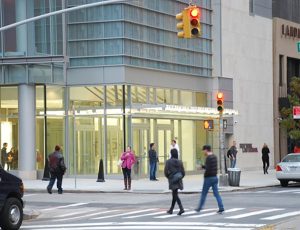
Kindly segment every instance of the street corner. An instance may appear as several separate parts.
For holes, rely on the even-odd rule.
[[[30,220],[38,218],[38,217],[41,213],[38,211],[37,210],[25,209],[23,215],[23,219],[26,220]]]

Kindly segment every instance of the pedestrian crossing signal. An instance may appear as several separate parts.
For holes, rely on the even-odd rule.
[[[204,129],[212,130],[213,128],[213,120],[204,120]]]

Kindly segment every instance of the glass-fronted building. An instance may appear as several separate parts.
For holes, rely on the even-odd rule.
[[[142,176],[148,174],[148,163],[147,154],[150,142],[156,142],[159,156],[159,171],[162,171],[165,161],[169,156],[171,139],[176,139],[180,147],[181,156],[187,171],[194,172],[202,159],[201,146],[207,142],[218,148],[217,130],[209,131],[204,129],[203,122],[207,119],[214,119],[218,116],[212,108],[214,93],[221,88],[230,99],[232,92],[232,80],[218,77],[212,77],[212,11],[211,0],[197,0],[193,2],[201,7],[202,37],[195,39],[178,39],[177,35],[175,15],[188,5],[189,0],[138,0],[106,5],[83,9],[42,19],[1,32],[0,99],[1,143],[8,142],[8,152],[12,146],[17,150],[11,167],[23,178],[34,178],[41,176],[45,163],[45,156],[51,152],[56,144],[61,144],[68,166],[68,174],[95,175],[98,171],[100,158],[104,161],[104,168],[106,175],[121,173],[117,163],[121,153],[127,145],[131,145],[139,160],[136,172]],[[98,1],[91,0],[0,0],[1,14],[1,26],[50,12]],[[232,133],[229,122],[227,133]]]

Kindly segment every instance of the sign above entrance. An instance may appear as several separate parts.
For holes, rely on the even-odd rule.
[[[293,106],[293,118],[296,119],[300,119],[300,106]]]

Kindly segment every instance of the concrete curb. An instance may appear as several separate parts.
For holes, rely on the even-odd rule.
[[[64,193],[118,193],[122,194],[126,193],[141,194],[167,194],[171,192],[171,191],[167,189],[163,190],[158,190],[134,189],[129,191],[119,190],[100,190],[102,189],[97,190],[93,190],[73,189],[64,189]],[[279,185],[275,184],[273,185],[255,186],[235,187],[219,187],[219,191],[222,192],[233,192],[249,190],[261,188],[264,188],[277,186]],[[46,188],[44,189],[26,189],[26,192],[35,193],[47,193]],[[182,194],[196,194],[202,191],[200,190],[181,190],[183,191],[178,191]],[[53,190],[53,193],[56,193],[56,190]],[[211,189],[210,192],[212,192]]]

